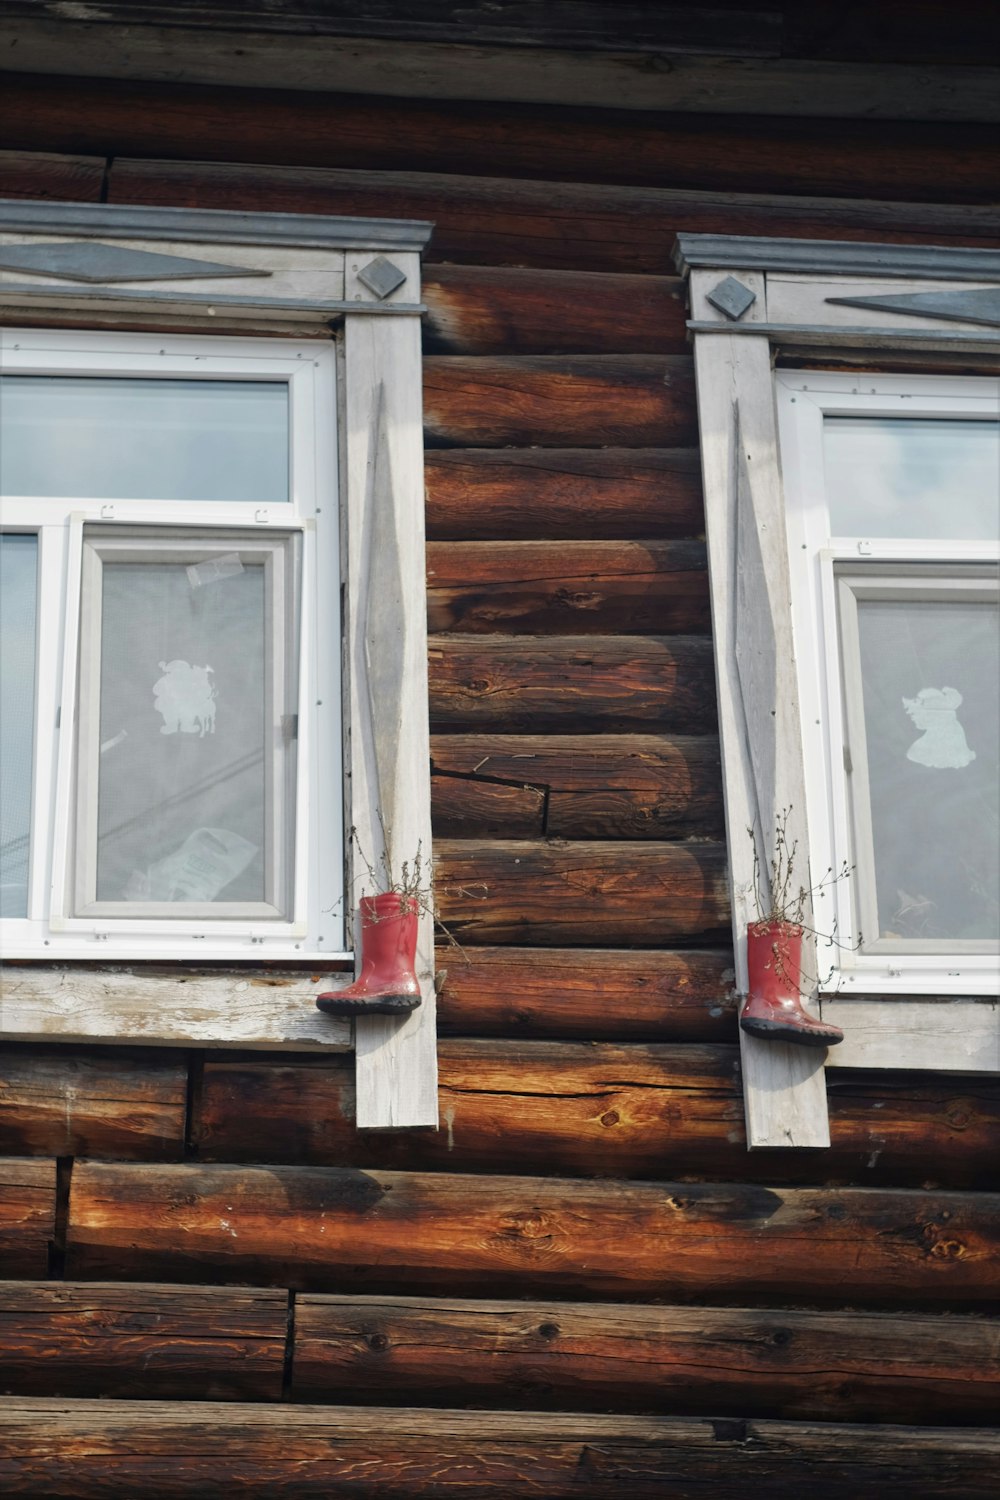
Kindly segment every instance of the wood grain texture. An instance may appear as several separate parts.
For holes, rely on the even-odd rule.
[[[697,541],[560,542],[467,542],[431,543],[427,553],[428,623],[432,632],[560,634],[698,634],[711,629],[704,545]]]
[[[632,41],[626,13],[618,28],[570,27],[570,35],[616,35],[617,46],[566,45],[557,22],[532,44],[508,44],[491,15],[487,27],[470,26],[468,9],[457,27],[420,21],[420,36],[396,37],[382,24],[359,36],[355,18],[343,38],[324,4],[306,15],[268,7],[237,16],[232,8],[110,3],[102,11],[102,27],[96,37],[77,13],[68,17],[56,0],[8,0],[14,15],[0,27],[5,66],[17,71],[267,88],[277,83],[319,93],[338,90],[440,101],[477,99],[589,108],[753,116],[819,116],[843,119],[997,121],[997,75],[989,66],[885,66],[866,59],[847,66],[770,55],[769,24],[781,19],[756,9],[734,27],[732,10],[716,11],[722,23],[713,28],[699,6],[695,19],[709,51],[736,56],[679,56],[671,43],[660,57]],[[659,17],[669,33],[669,15],[678,15],[679,52],[696,50],[691,10],[679,7]],[[750,31],[763,55],[745,56],[740,43]],[[737,27],[742,34],[733,48],[727,37]],[[592,16],[601,7],[580,6]]]
[[[951,1070],[956,1073],[1000,1074],[1000,1003],[985,996],[981,1000],[937,999],[899,1001],[885,998],[844,1000],[833,997],[821,1001],[821,1015],[845,1029],[844,1048],[847,1056],[834,1058],[833,1067],[900,1068]]]
[[[676,277],[430,264],[424,268],[423,298],[428,307],[424,343],[428,353],[482,355],[614,353],[621,354],[685,354],[687,350],[683,285]]]
[[[640,952],[621,949],[543,949],[480,946],[460,949],[439,943],[436,967],[446,975],[439,987],[439,1015],[442,1032],[449,1035],[627,1041],[731,1041],[737,1028],[731,951],[689,949]]]
[[[83,1053],[62,1049],[7,1045],[0,1053],[0,1152],[28,1155],[111,1157],[121,1159],[175,1159],[183,1156],[188,1065],[182,1053],[91,1050]]]
[[[432,450],[426,454],[427,518],[428,537],[433,540],[524,540],[567,539],[587,540],[701,536],[704,522],[698,454],[695,450],[609,449],[599,450]]]
[[[950,203],[991,201],[1000,158],[978,125],[900,121],[855,121],[769,117],[747,122],[713,115],[675,116],[624,110],[562,110],[528,105],[392,99],[387,97],[191,85],[170,85],[20,74],[7,80],[0,126],[9,149],[157,158],[204,158],[208,142],[215,160],[375,170],[413,170],[495,176],[750,192],[861,195],[905,202],[927,196]]]
[[[582,736],[496,735],[436,735],[431,742],[432,788],[435,833],[440,837],[468,837],[502,832],[506,837],[541,835],[563,838],[723,838],[721,775],[717,740],[711,736],[602,735]],[[522,835],[505,820],[512,816],[526,829]],[[511,803],[518,794],[525,800]]]
[[[751,1181],[762,1175],[759,1159],[746,1149],[735,1027],[730,1022],[732,1041],[725,1046],[443,1039],[439,1046],[441,1131],[380,1137],[356,1132],[349,1060],[207,1059],[192,1124],[194,1146],[200,1160],[461,1171],[657,1178],[665,1174]],[[809,1151],[782,1151],[766,1162],[769,1182],[926,1186],[929,1182],[967,1188],[988,1188],[995,1183],[995,1145],[1000,1127],[1000,1080],[938,1080],[900,1073],[889,1080],[865,1075],[835,1080],[831,1090],[831,1148],[820,1157]]]
[[[55,1233],[56,1197],[56,1162],[52,1160],[4,1158],[0,1161],[0,1277],[45,1277],[48,1273],[49,1247]]]
[[[685,941],[720,942],[728,931],[729,905],[725,847],[722,843],[690,841],[671,843],[437,840],[435,845],[436,909],[440,922],[462,943],[534,944],[544,947],[581,943],[647,947]]]
[[[431,726],[436,732],[495,728],[502,732],[650,732],[703,734],[715,731],[716,715],[712,643],[705,637],[550,637],[533,639],[501,636],[447,635],[428,639]]]
[[[427,688],[427,652],[420,388],[420,328],[417,314],[391,319],[347,315],[344,343],[346,386],[342,444],[346,493],[342,506],[346,568],[344,646],[349,733],[346,738],[347,820],[355,838],[347,838],[347,905],[351,918],[370,868],[388,870],[396,881],[431,845]],[[433,915],[427,905],[419,912],[415,968],[422,996],[419,1007],[405,1016],[371,1015],[357,1018],[354,1026],[358,1124],[373,1129],[437,1124]]]
[[[780,55],[783,29],[780,5],[758,6],[748,16],[724,7],[692,12],[680,5],[654,8],[624,0],[611,11],[588,0],[561,0],[554,12],[541,12],[520,0],[465,0],[423,0],[419,5],[400,0],[322,0],[322,4],[304,0],[276,9],[260,0],[216,0],[209,10],[200,0],[107,0],[102,18],[127,25],[184,26],[211,32],[221,25],[240,33],[265,33],[274,37],[297,35],[422,42],[466,43],[477,46],[552,47],[601,51],[720,53],[752,57]],[[49,0],[8,0],[11,15],[26,20],[48,14],[64,14]]]
[[[770,870],[779,831],[801,849],[809,849],[798,687],[791,624],[791,599],[784,502],[772,385],[771,350],[766,336],[743,338],[723,334],[697,337],[696,352],[714,638],[718,645],[718,704],[733,901],[733,939],[739,992],[747,993],[745,926],[759,913],[758,869]],[[740,1032],[748,1135],[752,1147],[825,1147],[830,1144],[822,1051],[761,1040]],[[697,272],[691,280],[694,304],[715,284],[714,272]]]
[[[636,446],[689,444],[696,440],[697,426],[692,365],[688,356],[594,355],[586,356],[526,356],[498,358],[434,356],[424,360],[424,401],[425,441],[431,446]]]
[[[287,1296],[280,1290],[21,1282],[0,1282],[0,1389],[13,1394],[231,1400],[280,1400],[288,1313]]]
[[[51,154],[31,152],[0,151],[0,198],[15,198],[65,200],[75,202],[100,202],[106,167],[104,157]]]
[[[299,1401],[411,1401],[418,1390],[422,1401],[539,1410],[604,1409],[692,1414],[738,1411],[745,1417],[777,1417],[831,1421],[992,1424],[1000,1395],[995,1326],[985,1318],[725,1308],[640,1307],[618,1304],[515,1303],[368,1297],[350,1298],[305,1294],[297,1299],[292,1395]]]
[[[269,971],[236,972],[144,968],[136,972],[76,966],[57,969],[34,965],[4,967],[0,976],[0,1030],[7,1038],[60,1043],[118,1040],[152,1046],[221,1046],[346,1050],[352,1043],[351,1023],[322,1015],[315,1007],[315,995],[329,986],[329,975]]]
[[[602,1182],[498,1175],[408,1173],[334,1168],[78,1163],[74,1168],[67,1235],[67,1275],[71,1278],[251,1283],[321,1291],[353,1290],[654,1299],[831,1303],[835,1305],[974,1308],[1000,1293],[1000,1194],[908,1190],[767,1188],[751,1184]]]
[[[1000,218],[993,203],[952,205],[934,201],[894,202],[877,195],[866,201],[862,182],[841,190],[857,197],[823,197],[815,186],[785,197],[747,192],[745,183],[728,192],[711,191],[708,177],[691,190],[661,186],[638,188],[559,181],[535,182],[500,175],[494,166],[483,176],[435,173],[424,164],[415,172],[287,167],[199,161],[150,161],[116,158],[110,170],[110,201],[243,210],[266,210],[429,219],[436,223],[430,251],[435,260],[463,261],[486,266],[543,267],[595,272],[669,274],[674,237],[681,230],[735,234],[910,243],[997,244],[1000,240]],[[923,184],[913,197],[938,197],[936,184]]]
[[[71,1401],[12,1397],[0,1415],[0,1478],[8,1494],[40,1500],[103,1500],[154,1492],[159,1500],[185,1500],[212,1494],[340,1500],[386,1495],[391,1500],[443,1500],[458,1493],[469,1500],[502,1500],[528,1489],[542,1500],[573,1500],[579,1496],[649,1500],[707,1489],[718,1500],[741,1500],[751,1485],[766,1483],[769,1494],[790,1499],[805,1493],[836,1500],[893,1492],[919,1494],[922,1500],[993,1500],[998,1441],[995,1430],[842,1425],[690,1418],[442,1411],[206,1403]]]

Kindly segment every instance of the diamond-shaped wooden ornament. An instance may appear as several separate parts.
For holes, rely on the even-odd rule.
[[[735,321],[740,319],[756,299],[756,295],[734,277],[730,275],[706,294],[707,301],[730,320]]]
[[[406,282],[406,274],[385,256],[379,256],[358,271],[358,280],[381,301]]]

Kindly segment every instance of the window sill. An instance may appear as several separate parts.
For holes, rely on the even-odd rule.
[[[0,973],[0,1032],[7,1041],[171,1046],[336,1052],[353,1049],[352,1023],[322,1015],[314,1006],[315,995],[330,987],[330,974],[263,972],[258,969],[210,974],[179,970],[169,974],[34,966],[6,966]]]

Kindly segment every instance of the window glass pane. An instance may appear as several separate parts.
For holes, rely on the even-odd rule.
[[[115,902],[265,901],[267,788],[265,737],[273,713],[267,698],[265,569],[260,561],[241,565],[237,557],[230,568],[191,577],[191,561],[105,562],[103,572],[98,793],[97,900]]]
[[[37,540],[34,535],[0,535],[0,644],[2,648],[2,670],[0,674],[0,917],[23,917],[27,916],[35,680],[37,559]]]
[[[288,386],[282,382],[17,376],[0,378],[0,494],[114,499],[233,501],[283,503],[289,500],[289,443]]]
[[[824,456],[831,534],[835,536],[900,537],[988,540],[1000,537],[1000,423],[973,421],[827,417],[824,422]]]
[[[1000,763],[1000,635],[997,604],[991,602],[858,600],[858,623],[880,937],[894,939],[945,940],[997,940],[1000,935]]]

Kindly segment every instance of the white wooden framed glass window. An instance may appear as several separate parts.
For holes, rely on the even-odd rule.
[[[847,994],[996,995],[1000,990],[1000,637],[996,572],[1000,554],[1000,397],[995,380],[848,374],[780,369],[775,376],[803,740],[811,870],[853,868],[853,878],[834,883],[817,898],[818,929],[838,934],[822,979],[825,992]]]
[[[354,920],[364,878],[355,854],[396,867],[431,849],[420,354],[420,253],[432,226],[404,221],[0,201],[0,619],[8,652],[2,690],[3,952],[0,1033],[12,1039],[355,1051],[359,1126],[437,1124],[432,917],[422,912],[416,959],[423,1003],[406,1017],[359,1017],[354,1025],[318,1012],[314,995],[339,981],[323,967],[354,959]]]
[[[4,534],[36,557],[35,609],[18,623],[18,657],[34,683],[33,761],[17,760],[21,788],[9,787],[6,806],[32,806],[26,845],[20,823],[3,837],[3,948],[6,958],[162,958],[323,960],[345,956],[340,640],[336,594],[319,581],[339,577],[334,349],[282,340],[215,340],[102,332],[61,334],[20,329],[0,332],[0,504]]]
[[[749,1147],[828,1146],[825,1067],[910,1068],[965,1072],[1000,1071],[994,849],[997,761],[996,569],[1000,473],[996,435],[1000,387],[1000,253],[989,251],[682,235],[677,264],[688,277],[697,381],[738,991],[746,993],[746,925],[756,917],[754,851],[767,869],[781,819],[814,888],[845,861],[857,867],[849,880],[832,880],[812,902],[815,927],[839,940],[812,960],[821,985],[812,1003],[846,1035],[829,1053],[740,1035]],[[944,374],[900,374],[922,360]]]

